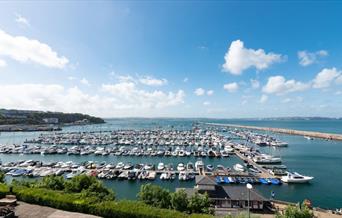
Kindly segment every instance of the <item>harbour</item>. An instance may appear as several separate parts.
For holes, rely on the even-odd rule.
[[[258,177],[263,178],[274,178],[268,171],[275,166],[279,168],[286,166],[289,171],[297,171],[306,175],[310,175],[316,177],[308,184],[296,185],[292,184],[272,185],[256,185],[256,188],[266,196],[270,196],[271,191],[276,192],[276,199],[290,201],[294,202],[303,200],[304,198],[315,199],[312,204],[327,208],[338,207],[338,204],[333,200],[326,200],[328,196],[337,199],[340,193],[330,192],[331,181],[323,180],[325,174],[331,174],[337,178],[339,178],[338,171],[329,171],[320,169],[324,166],[317,164],[314,166],[316,159],[308,159],[309,152],[313,153],[322,154],[322,143],[329,148],[324,152],[328,152],[332,149],[337,152],[332,156],[338,158],[339,147],[337,142],[321,140],[308,140],[300,136],[274,135],[275,138],[288,143],[288,147],[274,148],[268,146],[258,148],[263,153],[281,157],[282,163],[277,165],[267,164],[268,165],[258,164],[261,168],[266,174]],[[100,164],[103,162],[114,165],[121,162],[125,164],[130,163],[133,165],[140,164],[153,164],[156,168],[161,161],[164,165],[172,164],[175,169],[180,162],[186,165],[189,161],[194,164],[200,158],[201,158],[205,166],[212,165],[215,169],[220,164],[234,172],[234,165],[239,164],[244,166],[246,158],[242,153],[229,154],[228,157],[197,157],[193,155],[187,156],[160,156],[142,155],[138,156],[132,155],[116,155],[112,152],[107,155],[98,155],[92,154],[84,155],[76,154],[68,155],[67,152],[63,154],[43,154],[39,153],[26,154],[10,153],[1,153],[0,156],[2,163],[15,162],[22,160],[39,160],[45,163],[73,161],[76,165],[90,161]],[[138,130],[151,129],[166,129],[191,130],[194,120],[184,120],[180,119],[170,120],[163,119],[159,120],[139,119],[120,119],[110,121],[106,124],[93,126],[73,127],[68,127],[59,132],[54,134],[76,132],[112,132],[113,130],[132,129]],[[129,179],[104,179],[103,181],[107,186],[112,188],[117,194],[119,198],[134,199],[139,188],[143,184],[150,182],[160,185],[171,190],[181,187],[192,187],[194,184],[193,180],[184,181],[179,179],[177,174],[174,180],[168,180],[160,179],[161,173],[159,171],[154,180],[142,180],[138,179],[127,181]],[[1,144],[17,144],[23,145],[25,140],[31,140],[39,138],[40,134],[35,132],[29,135],[26,133],[1,133]],[[74,146],[87,147],[83,145],[56,145],[52,144],[40,145],[41,147],[48,146],[65,147],[70,148]],[[315,193],[314,190],[318,189],[318,185],[322,188],[326,187],[326,192]],[[138,145],[115,145],[119,148],[123,146],[130,148],[138,147]],[[219,133],[226,137],[237,138],[226,132]],[[226,178],[235,176],[227,174],[222,174],[223,182]],[[245,140],[236,140],[236,144],[244,144]],[[111,147],[103,145],[94,145],[93,148],[100,147]],[[177,145],[182,149],[191,148],[191,146],[181,146]],[[329,164],[330,159],[324,159],[325,163]],[[242,174],[235,177],[244,177]],[[156,125],[157,122],[164,125]],[[168,148],[164,144],[162,148]],[[232,184],[222,184],[225,185],[234,185]],[[172,146],[174,149],[178,146]],[[15,177],[17,180],[21,177]],[[217,175],[213,175],[215,179]]]

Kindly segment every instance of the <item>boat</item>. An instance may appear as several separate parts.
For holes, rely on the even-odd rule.
[[[234,170],[240,172],[244,172],[245,171],[244,167],[240,164],[235,164],[233,167]]]
[[[304,136],[305,139],[309,140],[313,140],[314,139],[308,136]]]
[[[289,183],[307,183],[313,179],[314,177],[309,176],[305,176],[300,174],[296,172],[292,173],[288,172],[289,173],[285,176],[282,176],[281,179],[282,182]]]
[[[160,162],[157,167],[158,171],[159,169],[160,171],[165,169],[165,167],[164,163]]]
[[[193,171],[194,169],[193,163],[192,162],[188,162],[186,166],[186,169],[189,171]]]
[[[212,172],[214,168],[213,165],[207,165],[206,167],[207,171],[211,172],[211,170]]]
[[[199,160],[195,162],[195,167],[196,171],[199,171],[204,170],[204,164],[202,160]]]
[[[262,156],[257,156],[253,158],[253,161],[258,164],[280,164],[282,162],[281,158],[278,157],[274,157],[269,155],[260,155]]]
[[[184,171],[185,169],[184,163],[179,163],[177,166],[177,170],[180,171]]]

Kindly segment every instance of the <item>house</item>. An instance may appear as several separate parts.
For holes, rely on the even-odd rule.
[[[48,124],[58,124],[59,120],[58,118],[44,118],[43,121]]]
[[[184,189],[188,196],[191,196],[197,192],[201,194],[207,193],[210,200],[214,203],[215,207],[220,208],[248,208],[248,195],[249,193],[250,204],[250,208],[254,210],[264,210],[270,206],[270,200],[267,199],[260,194],[254,189],[248,190],[246,186],[236,185],[229,185],[223,186],[217,184],[214,177],[199,175],[201,176],[196,176],[196,184],[194,188],[186,188]]]

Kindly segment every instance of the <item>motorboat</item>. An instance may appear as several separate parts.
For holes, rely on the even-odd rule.
[[[309,176],[305,176],[300,174],[296,172],[292,173],[288,172],[289,173],[285,176],[283,176],[281,177],[281,181],[282,181],[286,183],[306,183],[312,180],[314,177]]]
[[[212,172],[214,168],[213,165],[207,165],[206,167],[207,171],[211,172],[211,170]]]
[[[189,171],[193,171],[194,169],[193,163],[192,162],[188,162],[186,166],[186,169]]]
[[[165,167],[164,163],[160,162],[157,167],[158,170],[164,170],[165,168]]]
[[[185,169],[184,163],[179,163],[177,166],[177,170],[180,171],[184,171]]]
[[[199,160],[195,162],[195,167],[196,171],[199,171],[204,169],[204,164],[202,160]]]
[[[245,171],[244,167],[240,164],[235,164],[233,167],[234,170],[240,172],[244,172]]]

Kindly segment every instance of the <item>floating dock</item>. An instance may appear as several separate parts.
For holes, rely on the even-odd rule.
[[[205,123],[203,124],[214,126],[229,127],[234,128],[249,129],[267,131],[279,133],[294,135],[298,135],[315,138],[319,138],[329,140],[337,140],[342,141],[342,134],[323,133],[321,132],[307,131],[288,129],[278,128],[266,127],[250,126],[240,125],[230,124],[210,123]]]

